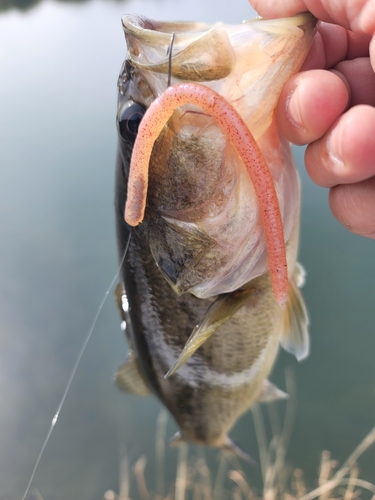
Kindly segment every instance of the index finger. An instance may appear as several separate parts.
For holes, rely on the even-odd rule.
[[[301,69],[303,71],[314,69],[333,69],[340,61],[355,59],[361,57],[369,57],[369,47],[372,36],[363,34],[362,35],[349,31],[338,25],[322,22],[318,22],[317,26],[317,30],[308,55]]]
[[[374,34],[375,26],[375,6],[373,0],[342,0],[338,2],[337,0],[283,0],[283,2],[276,2],[273,0],[249,0],[254,9],[263,17],[267,19],[292,16],[305,11],[309,11],[320,20],[330,23],[338,24],[347,29],[360,33]]]

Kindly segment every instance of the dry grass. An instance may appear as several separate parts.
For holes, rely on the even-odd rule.
[[[188,445],[180,445],[179,449],[175,484],[170,486],[168,494],[164,484],[167,416],[164,411],[159,415],[156,437],[156,476],[155,491],[150,490],[145,478],[146,457],[141,456],[130,470],[126,456],[121,463],[119,495],[110,490],[105,493],[104,500],[295,500],[351,500],[364,498],[375,500],[375,485],[360,479],[356,460],[375,442],[375,426],[351,454],[339,469],[338,464],[327,451],[322,452],[317,488],[310,490],[305,482],[303,472],[299,469],[292,470],[286,463],[286,453],[293,424],[294,408],[294,400],[292,396],[288,402],[283,428],[279,426],[275,406],[268,405],[273,437],[268,442],[264,424],[264,417],[258,405],[252,409],[254,423],[258,444],[263,482],[263,491],[259,494],[249,483],[241,467],[240,463],[235,457],[222,454],[215,477],[208,466],[204,457],[190,456]],[[288,394],[295,394],[293,377],[288,377]],[[130,482],[137,484],[137,493],[130,497]]]

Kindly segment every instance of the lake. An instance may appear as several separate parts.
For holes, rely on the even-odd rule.
[[[118,73],[127,52],[120,20],[123,13],[139,13],[155,19],[239,22],[255,15],[245,0],[222,1],[182,0],[137,0],[124,2],[96,0],[79,3],[43,1],[33,6],[23,2],[0,11],[0,161],[0,242],[0,499],[20,500],[80,349],[100,302],[118,268],[113,199],[117,135],[115,123]],[[341,464],[375,423],[375,242],[348,233],[329,213],[327,190],[315,187],[303,169],[303,148],[294,149],[301,175],[303,193],[300,259],[308,273],[304,293],[311,320],[311,354],[302,364],[282,350],[271,380],[285,390],[285,369],[292,369],[296,382],[296,413],[288,455],[289,465],[303,469],[307,481],[313,486],[322,450],[329,450]],[[46,500],[103,498],[106,489],[118,490],[120,460],[125,453],[131,466],[142,454],[147,457],[146,475],[151,484],[155,481],[155,431],[161,405],[153,398],[139,398],[121,393],[114,386],[113,375],[125,359],[127,348],[111,291],[104,306],[32,484]],[[242,417],[230,435],[258,460],[258,452],[250,411]],[[375,482],[375,449],[371,449],[359,460],[363,478]],[[166,458],[166,479],[171,481],[175,473],[177,450],[170,450]],[[244,466],[250,483],[260,487],[260,469]],[[211,468],[217,467],[216,450],[206,452]],[[171,437],[177,428],[169,419],[166,434]],[[132,496],[140,499],[132,479]],[[280,417],[285,413],[285,404],[279,404]]]

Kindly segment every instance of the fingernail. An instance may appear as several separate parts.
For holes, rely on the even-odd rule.
[[[297,88],[288,94],[286,101],[286,113],[288,118],[292,125],[298,128],[303,128],[302,121],[300,113],[300,108],[298,96],[298,91],[296,92]]]
[[[342,128],[339,123],[335,128],[333,128],[328,137],[327,142],[327,151],[330,158],[333,166],[333,170],[337,170],[341,172],[344,166],[344,163],[342,159],[342,147],[343,141],[342,132]]]

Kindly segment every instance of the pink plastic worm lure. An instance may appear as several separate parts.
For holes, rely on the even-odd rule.
[[[166,91],[151,104],[140,123],[132,154],[125,211],[125,221],[132,226],[136,226],[143,221],[147,195],[149,162],[154,143],[176,108],[180,107],[186,104],[192,104],[201,107],[206,113],[215,118],[237,150],[251,178],[260,208],[266,241],[268,256],[268,263],[275,300],[283,307],[287,301],[289,288],[283,228],[278,201],[271,175],[261,152],[255,140],[243,120],[233,107],[220,95],[208,87],[195,83],[185,83],[168,87]]]

